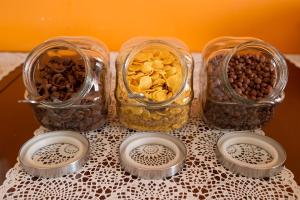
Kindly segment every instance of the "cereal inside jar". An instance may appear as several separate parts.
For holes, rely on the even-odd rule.
[[[253,38],[218,38],[207,45],[203,53],[205,66],[207,71],[207,91],[206,100],[204,103],[204,119],[209,123],[216,127],[224,129],[245,130],[260,128],[272,118],[276,105],[284,99],[284,91],[287,81],[287,67],[283,56],[272,46],[260,40]]]
[[[191,55],[184,49],[184,45],[178,47],[178,43],[171,40],[132,40],[124,45],[117,60],[117,73],[118,83],[116,87],[115,93],[117,101],[117,111],[120,122],[127,127],[137,130],[148,131],[169,131],[180,128],[187,123],[189,117],[191,102],[193,98],[193,93],[191,81],[191,77],[193,66],[193,61]]]
[[[94,39],[83,37],[61,37],[49,40],[41,44],[32,51],[25,62],[23,70],[23,77],[26,88],[26,100],[32,107],[35,115],[40,124],[51,130],[66,130],[85,131],[100,128],[104,123],[107,117],[108,91],[107,83],[108,79],[108,73],[107,69],[108,61],[108,54],[104,45]]]

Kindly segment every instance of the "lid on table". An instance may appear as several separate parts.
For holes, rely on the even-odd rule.
[[[171,135],[162,133],[137,133],[126,138],[122,143],[120,147],[120,158],[121,164],[125,171],[129,172],[131,174],[139,177],[145,179],[160,179],[172,176],[181,170],[184,165],[185,160],[187,151],[184,144],[177,138]]]
[[[25,143],[21,148],[19,154],[19,160],[21,165],[25,171],[29,174],[34,176],[50,178],[63,176],[64,175],[75,172],[81,168],[85,164],[88,159],[89,153],[89,142],[84,136],[77,132],[69,131],[54,131],[52,132],[44,133],[34,137]]]
[[[284,163],[286,159],[286,153],[282,146],[276,141],[269,137],[255,134],[244,131],[242,132],[228,133],[220,137],[217,143],[216,154],[218,159],[224,167],[233,172],[242,175],[249,177],[258,178],[269,177],[275,175],[279,173],[283,167]]]

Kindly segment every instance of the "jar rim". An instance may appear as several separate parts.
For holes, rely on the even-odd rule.
[[[90,90],[92,86],[92,71],[90,66],[90,62],[87,56],[79,47],[75,45],[71,42],[67,41],[68,37],[56,37],[45,41],[34,48],[32,50],[27,57],[24,63],[23,68],[23,81],[26,88],[29,94],[29,99],[33,95],[34,97],[38,96],[35,86],[31,80],[31,76],[35,67],[35,62],[40,58],[41,54],[50,49],[57,47],[66,47],[73,50],[80,55],[84,62],[85,68],[85,78],[83,83],[79,91],[75,93],[72,97],[64,101],[59,102],[41,101],[37,102],[37,103],[46,107],[55,108],[64,108],[70,106],[74,104],[87,94]]]
[[[288,75],[287,65],[284,58],[280,52],[276,48],[269,44],[259,39],[251,38],[251,40],[241,43],[237,45],[229,51],[222,62],[222,69],[223,73],[222,74],[221,79],[229,93],[232,98],[240,102],[247,104],[272,104],[281,102],[284,98],[284,90],[287,83]],[[269,95],[262,99],[258,101],[243,97],[238,94],[231,85],[227,74],[228,66],[231,59],[237,52],[246,49],[254,49],[257,51],[263,52],[267,54],[271,55],[273,61],[275,65],[277,76],[277,80],[274,87],[272,91]]]
[[[170,105],[173,102],[183,93],[188,80],[188,69],[187,64],[185,60],[185,56],[179,50],[176,46],[172,45],[171,43],[164,40],[158,39],[149,39],[144,41],[133,47],[133,48],[126,56],[123,63],[122,64],[122,78],[126,89],[128,93],[129,98],[134,98],[139,102],[145,105],[152,107],[158,107]],[[127,73],[127,69],[132,61],[136,54],[143,50],[153,46],[157,46],[162,47],[166,49],[172,53],[178,58],[179,58],[183,71],[184,74],[181,86],[179,90],[170,98],[165,100],[165,101],[158,102],[150,101],[139,93],[134,92],[130,89],[126,75]]]

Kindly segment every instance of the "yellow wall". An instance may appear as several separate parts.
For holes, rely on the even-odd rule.
[[[186,42],[192,50],[197,51],[201,50],[206,42],[216,37],[224,35],[247,36],[252,36],[260,38],[272,44],[285,53],[300,53],[300,0],[184,0],[118,0],[51,0],[0,0],[0,50],[19,51],[29,50],[36,45],[49,37],[61,35],[89,35],[94,36],[106,43],[111,50],[117,50],[123,42],[131,37],[140,35],[159,36],[174,36]]]

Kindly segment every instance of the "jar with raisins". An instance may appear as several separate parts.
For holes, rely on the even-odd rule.
[[[26,89],[25,98],[25,102],[28,102],[32,107],[35,115],[40,124],[51,130],[64,130],[87,131],[101,127],[104,123],[107,117],[109,96],[109,73],[108,69],[109,63],[109,58],[108,51],[105,45],[96,39],[88,37],[58,37],[46,41],[34,48],[28,56],[24,64],[23,71],[23,78]]]
[[[259,128],[270,120],[274,112],[275,107],[284,99],[284,89],[287,83],[288,77],[288,72],[285,60],[281,53],[275,48],[269,44],[261,40],[254,38],[236,37],[220,37],[208,43],[203,51],[204,65],[207,74],[206,99],[203,103],[204,117],[205,121],[214,126],[223,129],[242,130],[246,130]]]
[[[125,126],[132,129],[146,131],[161,131],[165,132],[180,128],[188,122],[191,104],[193,97],[192,75],[193,69],[193,59],[185,44],[176,39],[168,38],[135,38],[128,41],[123,45],[116,61],[117,81],[115,92],[117,104],[117,112],[120,122]]]

